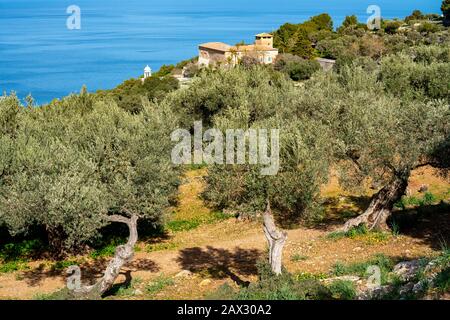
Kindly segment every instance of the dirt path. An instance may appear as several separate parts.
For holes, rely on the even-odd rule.
[[[128,271],[132,278],[140,280],[144,285],[162,274],[172,278],[183,270],[189,270],[194,275],[186,278],[176,278],[175,284],[157,293],[153,298],[164,299],[194,299],[201,298],[225,282],[233,284],[254,280],[256,276],[256,261],[260,258],[266,247],[261,225],[256,222],[244,222],[232,219],[202,225],[192,230],[172,233],[166,241],[167,247],[163,250],[149,252],[145,249],[148,244],[140,242],[134,261],[124,272]],[[350,262],[366,260],[379,252],[397,259],[409,259],[437,254],[438,249],[428,237],[419,237],[413,233],[395,237],[391,235],[380,237],[365,236],[335,240],[327,238],[327,230],[302,227],[288,232],[288,240],[283,257],[286,268],[291,272],[326,273],[337,262]],[[51,293],[63,287],[65,283],[63,275],[49,270],[47,261],[37,261],[30,263],[30,270],[0,275],[0,299],[31,299],[40,294]],[[209,215],[210,211],[206,208],[198,196],[203,187],[202,178],[204,171],[189,172],[184,183],[180,190],[180,205],[175,209],[174,217],[178,219],[200,219]],[[84,279],[93,279],[100,276],[107,259],[86,262],[82,267]],[[123,282],[127,277],[121,276],[117,282]],[[144,296],[134,296],[133,299],[148,298]]]

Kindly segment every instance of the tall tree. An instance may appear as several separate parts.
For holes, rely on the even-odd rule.
[[[164,211],[176,189],[178,177],[170,161],[171,142],[170,133],[177,121],[168,109],[156,108],[147,102],[139,115],[129,114],[112,102],[95,101],[93,96],[85,93],[67,98],[48,106],[24,109],[20,113],[18,124],[14,137],[10,138],[2,133],[0,140],[12,139],[12,144],[2,143],[2,148],[7,148],[10,161],[1,161],[4,175],[0,184],[0,219],[13,235],[26,232],[31,226],[40,226],[46,230],[50,246],[55,256],[62,257],[67,251],[77,249],[99,236],[99,229],[109,223],[109,214],[133,215],[157,225],[162,223]],[[11,99],[0,100],[0,109],[17,107],[8,105]]]
[[[326,99],[321,111],[316,111],[332,126],[336,141],[336,152],[343,184],[349,186],[359,185],[369,178],[374,185],[381,186],[372,198],[370,205],[362,215],[345,223],[344,231],[363,223],[369,228],[387,229],[387,221],[394,205],[406,191],[411,170],[431,163],[430,156],[435,149],[448,136],[449,106],[443,101],[430,102],[393,97],[384,93],[383,84],[379,82],[376,75],[370,75],[362,69],[345,67],[339,76],[338,84],[328,85],[331,100]],[[308,89],[312,98],[315,92],[320,93],[322,89],[312,87]],[[321,87],[325,85],[319,82]]]
[[[352,15],[350,16],[346,16],[342,24],[342,27],[347,28],[345,27],[356,26],[358,25],[358,20],[356,15]]]
[[[450,26],[450,0],[443,0],[441,7],[442,12],[444,16],[444,23],[446,26]]]

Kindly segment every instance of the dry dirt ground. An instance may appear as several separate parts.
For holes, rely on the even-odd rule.
[[[133,262],[123,271],[123,275],[118,279],[118,284],[133,282],[132,290],[118,291],[108,299],[201,299],[225,282],[233,286],[255,280],[257,275],[255,263],[265,251],[266,245],[261,226],[259,222],[240,221],[234,218],[210,223],[205,223],[194,229],[187,231],[172,232],[152,251],[146,250],[148,243],[140,242]],[[341,192],[333,178],[323,190],[324,195],[329,198],[328,210],[330,218],[323,223],[310,227],[300,227],[288,231],[288,238],[283,257],[286,268],[293,273],[327,273],[336,262],[349,262],[364,261],[378,253],[397,259],[411,259],[420,257],[438,255],[440,248],[440,243],[450,235],[448,214],[443,215],[445,221],[424,220],[420,226],[412,226],[395,236],[390,234],[380,237],[371,235],[335,240],[326,237],[335,224],[342,222],[342,216],[359,213],[367,197],[355,197]],[[32,261],[27,270],[4,274],[0,274],[0,299],[34,299],[43,294],[54,292],[65,286],[64,273],[50,270],[48,261]],[[206,170],[195,170],[187,173],[183,184],[180,188],[180,199],[178,207],[174,209],[173,219],[177,220],[202,219],[212,214],[199,197],[203,187],[203,178]],[[417,190],[424,184],[428,185],[430,191],[446,199],[450,198],[450,182],[438,176],[429,168],[415,172],[410,182],[410,192],[417,195]],[[99,277],[108,259],[104,258],[95,260],[86,258],[82,265],[83,279],[89,281]],[[191,276],[176,277],[182,270],[190,270]],[[150,285],[153,289],[147,290]]]

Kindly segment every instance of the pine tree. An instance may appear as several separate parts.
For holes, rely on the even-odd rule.
[[[450,0],[443,0],[441,7],[442,13],[443,11],[444,19],[444,25],[449,26],[450,26]]]

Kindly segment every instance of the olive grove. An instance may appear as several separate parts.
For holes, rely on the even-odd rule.
[[[0,224],[5,225],[12,235],[26,233],[32,226],[45,229],[51,251],[55,257],[61,257],[68,253],[79,250],[101,235],[99,229],[112,222],[126,223],[130,228],[130,238],[128,244],[117,249],[115,263],[107,280],[101,287],[100,294],[109,288],[120,270],[120,266],[131,258],[137,237],[136,225],[138,218],[157,226],[163,223],[166,209],[177,190],[179,171],[173,167],[169,156],[172,145],[170,134],[177,122],[175,115],[169,110],[146,103],[141,113],[133,115],[120,108],[112,101],[96,101],[96,97],[85,92],[38,108],[20,106],[15,95],[2,97],[0,101],[0,122],[9,124],[0,131],[1,150],[0,161]]]

